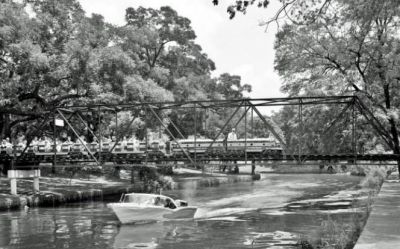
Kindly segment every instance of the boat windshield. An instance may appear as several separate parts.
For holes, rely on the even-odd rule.
[[[145,204],[149,205],[154,203],[154,196],[140,195],[126,195],[123,202],[128,203]]]

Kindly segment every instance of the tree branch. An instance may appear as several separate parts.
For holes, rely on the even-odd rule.
[[[69,99],[75,99],[79,98],[86,97],[88,96],[88,92],[84,93],[86,94],[69,94],[61,96],[55,99],[49,103],[49,106],[55,106],[59,105],[62,101]]]
[[[42,115],[34,115],[36,116],[32,116],[21,119],[13,120],[15,121],[10,122],[9,127],[10,125],[10,128],[18,124],[23,122],[32,121],[38,119],[42,117]]]
[[[46,100],[42,97],[39,95],[39,91],[41,84],[37,84],[35,88],[32,92],[27,93],[23,93],[18,96],[18,100],[21,101],[32,99],[34,99],[39,103],[43,105],[46,105]]]

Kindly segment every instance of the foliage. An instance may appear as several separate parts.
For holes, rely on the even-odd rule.
[[[386,130],[382,131],[378,130],[386,146],[396,153],[400,152],[398,137],[399,121],[397,115],[392,114],[398,112],[399,102],[398,91],[394,91],[399,87],[399,72],[396,68],[399,50],[397,48],[400,41],[396,35],[399,29],[398,25],[400,10],[400,4],[396,1],[343,1],[337,0],[330,3],[325,12],[312,23],[302,24],[286,24],[278,33],[275,47],[277,51],[276,58],[276,69],[284,79],[283,91],[291,95],[313,95],[317,92],[326,95],[355,93],[375,114],[379,121],[386,126]],[[309,11],[303,15],[310,15]]]
[[[369,169],[364,179],[361,181],[360,186],[363,188],[367,188],[374,189],[377,193],[386,178],[386,172],[381,168],[374,168],[376,167]]]
[[[0,122],[1,136],[14,136],[17,131],[28,133],[44,122],[57,107],[73,105],[106,104],[197,100],[230,98],[243,96],[242,92],[251,90],[247,85],[242,86],[238,76],[222,75],[223,79],[211,77],[211,71],[215,70],[215,64],[195,41],[196,36],[189,19],[181,16],[170,7],[153,8],[127,8],[125,17],[127,25],[115,26],[106,22],[102,16],[95,13],[88,18],[77,0],[27,0],[23,2],[7,0],[0,2]],[[93,111],[81,115],[96,133],[102,125],[103,134],[113,134],[119,126],[128,125],[133,116],[149,124],[149,128],[157,130],[160,126],[157,120],[151,117],[139,117],[140,110],[132,110],[119,115],[122,119],[120,125],[107,125],[116,118],[112,112],[105,112],[100,116]],[[189,118],[190,111],[184,110],[177,112],[176,117],[187,116],[187,125],[193,128],[193,118]],[[87,129],[75,119],[71,117],[71,122],[80,130]],[[50,125],[44,125],[41,130],[51,133]],[[162,115],[164,122],[168,125],[167,112]],[[134,124],[133,130],[138,130],[139,121]],[[143,129],[139,133],[143,136]]]
[[[275,68],[285,81],[281,89],[290,96],[347,95],[356,94],[377,118],[378,122],[383,124],[384,128],[374,129],[368,126],[365,133],[356,135],[359,151],[373,151],[380,147],[379,151],[391,149],[396,154],[400,154],[399,135],[399,110],[400,98],[397,90],[400,86],[398,64],[399,50],[399,40],[398,36],[400,15],[400,3],[394,0],[386,1],[370,0],[366,1],[322,0],[307,1],[303,0],[288,1],[284,0],[278,0],[281,6],[272,17],[262,24],[267,25],[274,22],[279,26],[284,25],[279,29],[275,46],[276,51]],[[269,1],[233,1],[228,8],[229,17],[234,18],[236,11],[246,13],[247,9],[254,5],[264,8],[268,6]],[[285,108],[279,119],[284,122],[288,143],[293,139],[295,144],[300,138],[294,134],[296,129],[290,108]],[[305,127],[323,127],[328,119],[324,118],[320,119],[309,113],[304,118],[316,121],[313,125]],[[308,141],[313,141],[322,134],[313,134],[316,129],[310,129],[305,135]],[[347,138],[344,133],[334,139],[335,143],[345,145]],[[319,115],[334,118],[324,107],[320,107]],[[347,132],[351,129],[347,123],[337,124],[337,128]],[[362,116],[356,122],[361,126],[370,123]],[[306,146],[309,151],[313,151],[315,146],[311,144]],[[339,108],[330,108],[330,112],[339,113]],[[216,6],[219,1],[212,1]]]
[[[235,17],[237,11],[238,12],[246,13],[248,7],[252,6],[250,5],[255,5],[260,8],[267,8],[270,2],[270,0],[257,0],[259,1],[253,0],[248,0],[250,1],[243,0],[245,1],[234,1],[227,9],[227,13],[229,14],[229,18],[232,19]],[[212,2],[214,5],[218,5],[220,1],[216,0],[212,0]]]
[[[359,236],[365,223],[362,219],[367,219],[364,214],[355,213],[351,217],[351,223],[344,224],[339,221],[332,220],[332,217],[328,215],[327,218],[322,221],[318,231],[313,238],[301,238],[297,244],[297,248],[308,249],[316,248],[333,249],[342,249],[353,248],[358,239]]]
[[[332,105],[320,105],[312,106],[308,105],[301,108],[302,117],[300,117],[298,106],[285,106],[280,112],[276,113],[272,117],[276,124],[280,124],[283,133],[288,147],[293,153],[297,153],[300,144],[300,148],[303,153],[317,154],[318,153],[331,154],[340,153],[347,153],[352,151],[352,127],[351,112],[346,112],[344,115],[339,116],[345,106],[339,107]]]

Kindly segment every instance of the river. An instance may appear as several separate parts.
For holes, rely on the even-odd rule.
[[[55,208],[36,208],[0,213],[0,248],[71,248],[78,249],[101,248],[180,248],[184,249],[209,248],[296,248],[292,246],[303,236],[311,237],[318,233],[322,220],[331,219],[342,224],[352,223],[356,213],[365,208],[365,196],[354,188],[363,178],[343,175],[313,175],[309,174],[262,175],[262,181],[244,182],[199,189],[192,189],[190,183],[185,190],[164,192],[164,194],[187,200],[192,205],[199,206],[195,220],[174,221],[140,225],[119,225],[116,217],[106,206],[106,202],[115,201],[111,199],[86,203],[71,204]],[[353,207],[356,201],[357,208]]]

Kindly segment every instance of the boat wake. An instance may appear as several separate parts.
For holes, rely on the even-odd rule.
[[[257,210],[256,208],[225,208],[214,210],[209,209],[205,208],[198,208],[198,209],[194,217],[196,219],[218,220],[233,220],[234,220],[241,221],[235,216],[233,216],[234,217],[236,217],[233,219],[231,215],[236,215]]]

